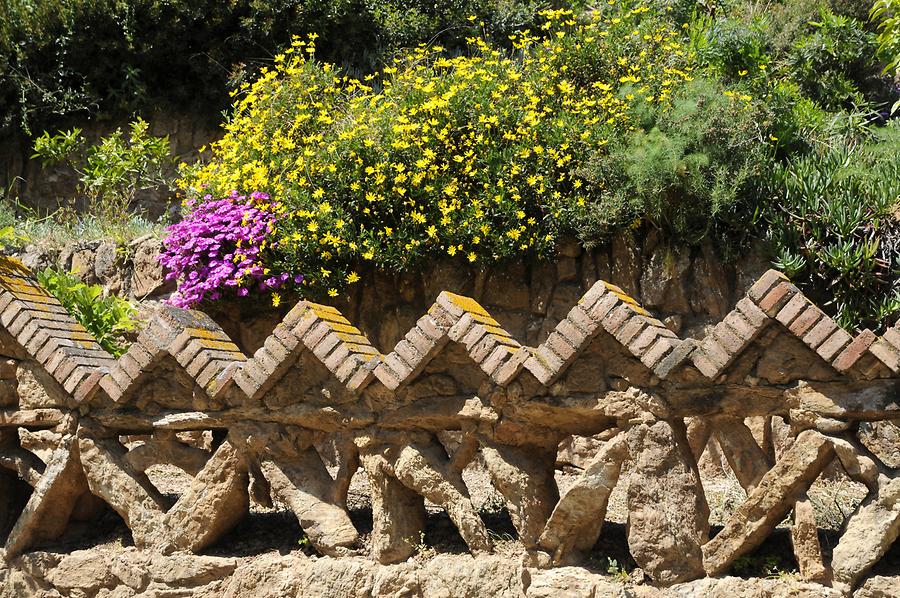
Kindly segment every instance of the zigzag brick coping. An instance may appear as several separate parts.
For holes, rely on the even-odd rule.
[[[59,536],[96,496],[122,515],[137,546],[166,553],[203,550],[244,517],[250,500],[278,500],[292,510],[318,552],[333,556],[358,554],[364,549],[345,507],[350,478],[360,465],[370,479],[374,527],[365,552],[384,564],[408,559],[424,524],[424,498],[444,508],[473,553],[491,551],[491,541],[467,494],[460,472],[480,451],[532,563],[543,568],[569,563],[595,543],[602,530],[607,501],[626,459],[641,482],[630,489],[628,540],[632,556],[656,584],[664,585],[725,572],[737,558],[755,549],[792,509],[795,554],[803,577],[850,590],[885,553],[900,531],[900,479],[860,443],[854,427],[861,420],[896,419],[900,412],[900,330],[893,328],[880,337],[867,330],[854,336],[841,328],[777,271],[768,271],[703,340],[681,339],[614,285],[602,281],[593,285],[539,347],[522,346],[475,300],[444,291],[391,352],[383,354],[335,308],[302,300],[252,357],[245,356],[210,317],[195,311],[163,308],[121,358],[114,360],[19,263],[5,258],[0,264],[0,348],[17,372],[28,370],[43,387],[40,398],[18,391],[3,396],[0,414],[0,464],[32,487],[29,500],[6,538],[6,559]],[[870,495],[848,522],[829,562],[823,558],[804,491],[833,461],[870,489]],[[695,461],[713,433],[748,495],[721,532],[710,539],[707,508]],[[602,434],[608,439],[574,486],[559,497],[552,474],[556,446],[570,434]],[[194,476],[194,483],[171,507],[142,472],[155,461],[174,464]],[[784,417],[795,435],[792,446],[776,459],[770,444],[757,442],[744,419]],[[55,430],[60,441],[46,464],[19,444],[17,428]],[[209,453],[178,441],[175,431],[214,430],[216,441]],[[338,454],[337,474],[329,474],[318,451],[326,441]],[[126,450],[121,435],[152,434],[144,450]],[[436,438],[441,431],[460,431],[459,449],[448,451]],[[766,376],[760,362],[784,357],[776,379]]]

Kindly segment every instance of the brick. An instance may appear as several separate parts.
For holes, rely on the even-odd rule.
[[[891,327],[886,330],[882,336],[883,339],[891,344],[900,351],[900,331],[895,327]]]
[[[436,340],[427,336],[416,326],[411,329],[405,336],[405,340],[407,340],[423,358],[431,353],[438,345]]]
[[[438,304],[436,303],[428,310],[428,314],[437,326],[445,331],[458,321],[458,317],[453,315]]]
[[[724,322],[720,322],[713,329],[712,333],[719,345],[732,357],[739,353],[744,347],[746,343],[744,339],[737,335],[733,329]]]
[[[384,363],[390,367],[402,380],[406,379],[413,371],[411,367],[404,363],[394,354],[389,354],[384,357]]]
[[[351,357],[351,354],[346,345],[339,345],[325,360],[324,364],[326,368],[333,373],[337,371],[342,363],[347,359]]]
[[[565,364],[563,360],[546,346],[542,345],[537,348],[533,355],[555,375],[559,373]]]
[[[768,292],[758,304],[761,310],[772,318],[794,295],[798,291],[796,287],[788,282],[781,282]]]
[[[156,357],[145,349],[142,345],[135,343],[129,348],[126,354],[131,356],[142,369],[150,366],[156,359]]]
[[[723,321],[734,333],[746,343],[752,340],[762,328],[753,325],[747,318],[742,315],[740,311],[735,310],[728,314]]]
[[[273,335],[289,352],[294,352],[299,344],[300,340],[298,336],[295,334],[287,327],[282,324],[278,324],[273,331]]]
[[[403,338],[395,347],[393,352],[412,368],[417,367],[424,357],[410,341]]]
[[[438,340],[445,336],[447,329],[443,328],[435,321],[427,315],[420,318],[417,322],[416,326],[423,335],[432,340]]]
[[[660,329],[656,327],[648,327],[636,337],[628,347],[630,352],[635,355],[643,355],[653,344],[660,335]]]
[[[4,327],[8,329],[15,319],[22,314],[27,312],[24,307],[24,302],[16,301],[10,304],[0,315],[0,322]]]
[[[691,353],[696,347],[692,341],[683,341],[680,343],[676,343],[672,351],[665,355],[665,357],[656,364],[653,368],[654,373],[661,378],[664,379],[677,367],[684,363]]]
[[[462,338],[460,342],[465,346],[467,351],[471,351],[476,345],[487,333],[485,327],[479,324],[475,324],[470,329]]]
[[[437,304],[441,306],[445,311],[456,318],[460,318],[467,312],[463,308],[451,299],[451,294],[445,291],[439,294],[437,298]]]
[[[37,319],[33,317],[31,313],[27,310],[21,310],[15,318],[6,327],[7,331],[11,336],[15,337],[30,323],[34,321],[36,326]]]
[[[499,340],[501,338],[494,335],[486,335],[479,343],[475,345],[469,353],[470,357],[477,363],[481,364],[498,345],[506,345]]]
[[[290,355],[290,351],[274,336],[268,336],[264,342],[264,346],[268,352],[279,365],[286,360]]]
[[[809,304],[809,301],[804,297],[802,293],[796,293],[778,312],[775,319],[785,326],[789,326]]]
[[[854,366],[868,349],[878,338],[870,329],[863,329],[837,356],[832,363],[833,368],[841,372],[847,372]]]
[[[99,386],[113,402],[120,402],[124,394],[124,392],[115,382],[112,377],[107,375],[100,380]]]
[[[732,356],[728,354],[726,350],[713,338],[708,337],[702,341],[700,348],[706,355],[717,367],[724,368],[730,361]]]
[[[128,376],[128,375],[122,367],[118,365],[110,369],[110,376],[123,391],[128,389],[132,386],[134,379]]]
[[[374,358],[367,362],[361,364],[348,379],[346,383],[347,388],[355,391],[359,391],[366,387],[375,377],[374,371],[381,362],[381,358]]]
[[[802,339],[804,343],[813,349],[817,348],[837,329],[837,325],[828,317],[823,317]]]
[[[563,335],[569,343],[576,348],[583,346],[589,335],[577,327],[568,320],[561,320],[556,327],[556,331]]]
[[[606,286],[601,280],[592,285],[590,289],[582,296],[578,302],[578,305],[584,306],[584,308],[588,309],[604,296],[607,292]]]
[[[504,385],[512,381],[522,370],[526,361],[530,356],[530,351],[526,349],[520,349],[511,355],[511,357],[504,362],[491,374],[492,378],[497,384]]]
[[[48,335],[48,340],[35,356],[35,359],[46,367],[52,356],[63,346],[76,347],[76,341],[57,337],[51,334],[51,331],[45,331]]]
[[[342,383],[346,383],[356,370],[356,369],[361,363],[358,357],[350,354],[349,358],[345,359],[334,372],[335,377]]]
[[[637,317],[633,317],[620,327],[614,336],[622,345],[626,346],[640,334],[647,326],[647,322],[645,318]]]
[[[634,315],[631,309],[625,304],[620,303],[616,308],[609,312],[603,320],[602,323],[605,329],[609,334],[613,335]]]
[[[597,329],[597,324],[580,305],[575,305],[567,315],[566,319],[588,336],[592,336]]]
[[[817,352],[825,361],[830,361],[845,347],[852,341],[852,336],[841,328],[837,328],[837,330],[824,342],[818,347]]]
[[[493,375],[496,370],[502,365],[504,361],[514,354],[515,350],[503,345],[497,345],[484,361],[482,364],[482,369],[489,375]]]
[[[76,390],[73,396],[75,400],[78,404],[89,402],[100,388],[100,382],[106,373],[104,370],[95,370],[90,374]]]
[[[620,301],[615,294],[609,293],[588,310],[588,314],[596,323],[601,323],[604,319],[614,308],[620,304]]]
[[[124,372],[132,381],[136,379],[142,374],[142,366],[129,354],[127,353],[122,355],[117,362],[118,368]]]
[[[553,331],[548,337],[542,346],[553,352],[561,361],[560,366],[564,363],[574,359],[577,354],[576,349],[569,343],[567,339],[557,331]]]
[[[302,342],[307,348],[311,350],[315,348],[331,331],[329,326],[323,322],[319,322],[316,326],[312,327],[302,338]]]
[[[554,372],[544,361],[537,358],[533,355],[530,355],[524,362],[523,366],[542,384],[548,384],[553,378],[555,374]]]
[[[770,269],[765,273],[752,285],[747,294],[754,302],[759,303],[766,294],[777,284],[786,280],[786,277],[779,271]]]
[[[266,373],[267,378],[271,377],[282,367],[282,361],[277,360],[268,350],[264,345],[255,352],[253,358],[262,371]],[[227,355],[210,354],[210,359],[229,360]]]
[[[807,332],[824,317],[824,313],[819,308],[814,305],[809,305],[803,313],[796,318],[788,328],[792,333],[801,338]]]
[[[701,373],[708,378],[712,379],[718,376],[721,368],[717,367],[702,351],[698,351],[692,354],[692,360],[694,364]]]
[[[475,320],[473,315],[469,313],[465,313],[454,325],[450,327],[448,333],[449,338],[457,342],[459,342],[469,331],[471,327],[475,325]]]
[[[64,389],[67,393],[72,394],[81,382],[90,375],[93,369],[88,367],[78,367],[66,378],[62,385]]]
[[[374,375],[388,390],[394,390],[398,388],[402,381],[402,377],[383,362],[380,362],[374,370]],[[351,378],[351,383],[353,382],[353,378]]]
[[[313,354],[321,361],[324,361],[329,353],[340,343],[340,340],[336,333],[331,332],[324,337],[312,350]]]
[[[661,337],[647,350],[641,358],[641,362],[649,369],[654,369],[657,364],[680,342],[671,338]]]
[[[309,312],[309,307],[306,301],[301,300],[293,306],[284,317],[280,324],[289,329],[294,328],[301,318]]]
[[[67,357],[62,360],[57,368],[52,373],[52,375],[61,385],[75,369],[81,365],[78,362],[71,358]]]
[[[889,343],[882,338],[878,338],[869,348],[869,352],[874,355],[891,370],[895,373],[900,373],[900,353]]]
[[[32,356],[36,356],[39,351],[44,347],[46,343],[50,340],[51,336],[49,330],[42,329],[37,331],[25,345],[26,352]]]
[[[205,389],[217,376],[222,369],[223,369],[222,362],[213,360],[198,374],[195,380],[197,384]]]

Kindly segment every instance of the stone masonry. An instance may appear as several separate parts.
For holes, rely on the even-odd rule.
[[[161,555],[201,552],[244,518],[251,500],[277,500],[291,509],[317,552],[339,560],[366,557],[386,566],[408,560],[424,527],[424,500],[444,508],[473,555],[490,555],[493,545],[460,474],[480,452],[497,490],[503,495],[529,562],[538,571],[565,567],[600,538],[608,499],[627,459],[637,480],[629,486],[627,540],[631,555],[653,584],[662,587],[723,574],[739,558],[755,550],[790,513],[793,543],[801,577],[846,593],[859,586],[900,534],[900,483],[896,472],[868,449],[858,435],[860,423],[897,419],[900,412],[900,329],[848,334],[777,271],[768,270],[702,340],[682,339],[617,286],[597,280],[536,347],[523,345],[474,299],[444,291],[389,353],[384,353],[335,308],[301,300],[252,355],[245,355],[213,319],[201,312],[162,307],[123,357],[114,360],[14,259],[2,258],[0,280],[0,524],[10,521],[3,559],[14,559],[61,535],[74,520],[89,520],[104,502],[123,518],[138,549]],[[869,489],[869,495],[848,521],[830,559],[823,556],[805,492],[832,463]],[[696,460],[712,434],[747,493],[746,499],[714,537]],[[575,484],[560,496],[552,476],[558,443],[574,434],[606,438]],[[350,477],[361,466],[370,481],[374,521],[366,553],[345,506]],[[153,462],[174,464],[194,477],[191,485],[172,505],[142,472]],[[788,421],[793,441],[776,455],[767,432],[760,442],[747,426],[747,417]],[[20,445],[20,430],[53,430],[58,441],[45,461]],[[213,445],[206,451],[181,442],[176,432],[212,431]],[[128,450],[122,437],[146,435],[153,450]],[[336,456],[337,474],[330,474],[321,455],[327,444]],[[462,438],[453,451],[437,440],[447,430]]]

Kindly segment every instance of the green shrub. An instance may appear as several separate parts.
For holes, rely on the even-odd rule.
[[[840,325],[850,328],[865,325],[876,328],[891,321],[900,310],[900,170],[900,127],[893,126],[883,129],[874,141],[856,146],[841,145],[792,161],[776,169],[772,182],[772,199],[767,213],[768,237],[776,266],[797,281],[810,294],[830,307]]]
[[[88,212],[100,217],[112,220],[121,218],[127,213],[139,191],[169,186],[173,183],[168,173],[174,166],[170,153],[168,136],[160,137],[149,135],[147,122],[139,118],[130,124],[128,137],[119,129],[89,147],[78,128],[52,135],[47,132],[34,140],[35,157],[41,158],[45,166],[58,163],[66,163],[78,174],[81,185],[79,191],[88,198]]]
[[[103,298],[103,288],[98,285],[87,285],[71,274],[50,269],[46,269],[37,275],[38,282],[60,302],[97,340],[101,347],[115,357],[122,355],[129,348],[124,335],[135,330],[136,324],[134,318],[137,309],[128,301],[112,295]]]
[[[272,271],[302,274],[307,290],[334,293],[348,281],[354,281],[353,264],[363,260],[394,271],[410,268],[429,255],[458,255],[471,262],[493,261],[522,253],[550,254],[561,229],[570,230],[592,201],[603,196],[607,180],[582,177],[578,169],[588,156],[605,153],[650,113],[667,109],[673,93],[691,76],[680,33],[661,21],[647,4],[625,1],[581,24],[567,11],[547,12],[546,39],[527,34],[516,37],[516,55],[510,56],[479,39],[469,56],[445,57],[438,48],[421,48],[401,57],[373,83],[342,78],[333,67],[305,57],[315,50],[300,39],[239,99],[223,139],[213,145],[211,161],[186,170],[184,184],[195,193],[224,198],[233,188],[243,193],[265,191],[279,204]],[[606,228],[582,231],[586,241],[602,237],[623,222],[614,216]]]

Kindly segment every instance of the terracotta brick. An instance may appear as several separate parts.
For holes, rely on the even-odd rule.
[[[556,362],[548,360],[548,363],[557,369],[567,362],[575,358],[577,351],[567,339],[557,331],[553,331],[539,350],[543,348],[549,349],[558,358],[559,364],[557,368]],[[540,356],[544,356],[543,351]]]
[[[498,368],[492,374],[492,378],[498,385],[506,385],[519,375],[526,361],[531,355],[529,350],[525,349],[520,349],[514,353]]]
[[[641,361],[647,368],[652,369],[675,347],[678,341],[665,337],[660,337],[644,354],[641,358]]]
[[[882,336],[883,339],[891,344],[900,351],[900,331],[895,327],[891,327],[886,330]]]
[[[891,370],[895,373],[900,373],[900,353],[889,343],[883,339],[879,338],[869,347],[869,351],[874,355]]]
[[[120,402],[123,396],[124,392],[114,381],[111,376],[104,376],[100,381],[99,386],[113,402]]]
[[[601,323],[612,310],[621,303],[617,296],[611,293],[609,293],[588,310],[588,314],[596,323]]]
[[[34,321],[36,326],[37,321],[28,310],[22,310],[6,327],[7,331],[11,336],[15,337],[30,323]]]
[[[754,302],[759,303],[772,288],[777,284],[786,280],[786,277],[779,271],[770,269],[765,273],[752,285],[747,294]]]
[[[777,285],[764,296],[762,300],[758,303],[759,307],[768,315],[772,317],[792,298],[794,294],[798,292],[797,288],[788,282],[782,282]]]
[[[454,341],[459,342],[469,331],[476,323],[473,315],[465,312],[453,326],[451,326],[447,333],[450,339]]]
[[[118,368],[132,380],[137,379],[141,374],[143,370],[141,366],[130,354],[126,353],[119,358],[117,362]]]
[[[288,358],[291,352],[275,337],[270,335],[264,342],[264,346],[268,352],[274,359],[278,363],[280,364]]]
[[[515,350],[503,345],[497,345],[482,364],[482,369],[489,375],[493,375],[496,370],[504,363],[504,361],[512,356]]]
[[[205,389],[216,377],[223,368],[221,362],[215,361],[211,361],[198,375],[196,379],[197,384]]]
[[[803,313],[794,320],[789,329],[792,333],[801,338],[805,334],[824,317],[824,313],[817,307],[813,305],[809,305]]]
[[[796,293],[778,312],[775,319],[785,326],[789,326],[809,304],[809,301],[804,297],[802,293]]]
[[[74,371],[70,373],[62,384],[65,391],[70,394],[74,392],[82,381],[89,376],[93,369],[88,367],[79,366]]]
[[[837,326],[829,317],[824,317],[802,338],[803,342],[813,349],[818,348],[833,333],[837,330]]]
[[[626,324],[619,328],[619,329],[614,335],[617,340],[623,345],[626,346],[640,334],[647,326],[647,322],[645,318],[637,317],[632,317]]]
[[[638,355],[643,355],[661,335],[659,328],[650,326],[648,327],[636,337],[628,347],[629,351],[633,354]]]
[[[733,329],[724,322],[721,322],[713,328],[713,335],[720,346],[732,357],[739,353],[745,347],[746,340],[737,335]]]
[[[306,347],[311,350],[315,348],[331,331],[330,327],[325,322],[319,322],[304,335],[301,340]]]
[[[627,304],[620,303],[616,308],[609,312],[602,322],[604,328],[609,334],[614,335],[619,331],[634,314]]]
[[[76,390],[73,396],[74,400],[79,404],[89,402],[100,388],[100,382],[106,373],[104,370],[95,370],[90,374]]]
[[[57,368],[55,368],[52,374],[55,379],[62,384],[75,369],[81,365],[76,360],[66,356],[61,362]]]
[[[465,346],[467,351],[472,351],[476,345],[487,333],[487,332],[484,326],[480,324],[474,324],[462,338],[460,342]]]
[[[134,343],[129,348],[126,354],[130,355],[141,368],[146,368],[155,362],[156,357],[149,352],[142,346],[140,344]]]
[[[395,354],[388,354],[384,356],[384,363],[388,366],[403,380],[404,380],[412,374],[412,368],[399,359]]]
[[[116,385],[124,391],[129,389],[132,385],[135,379],[130,377],[126,371],[119,365],[110,368],[110,377],[115,381]]]
[[[726,317],[723,322],[730,327],[733,332],[746,343],[754,339],[761,328],[753,325],[746,317],[742,315],[740,311],[731,311]]]
[[[606,294],[607,290],[606,286],[601,280],[592,285],[590,289],[582,296],[578,303],[586,309],[588,309],[592,306]]]
[[[48,335],[48,340],[43,346],[35,355],[35,359],[40,363],[46,367],[50,359],[57,350],[64,346],[74,347],[77,343],[71,339],[60,338],[50,334],[50,331],[45,331]]]
[[[418,328],[423,335],[430,339],[437,340],[444,337],[447,329],[443,328],[435,321],[427,315],[422,317],[417,321],[416,328]]]
[[[340,340],[336,333],[330,332],[312,349],[312,353],[321,361],[324,361],[329,353],[340,344]]]
[[[374,371],[374,375],[388,390],[394,390],[398,388],[402,381],[402,377],[383,362],[380,362]]]
[[[863,329],[850,343],[850,344],[839,353],[832,363],[833,367],[841,372],[847,372],[853,367],[866,352],[870,346],[878,338],[870,329]]]
[[[556,331],[563,335],[570,344],[577,348],[582,346],[588,338],[589,335],[587,334],[568,320],[561,320],[556,327]]]
[[[597,329],[597,322],[594,321],[580,305],[575,305],[567,315],[566,319],[588,336],[592,336]]]
[[[696,347],[693,341],[687,340],[675,344],[671,352],[670,352],[652,368],[656,375],[663,379],[667,378],[670,374],[673,371],[687,360]]]
[[[336,372],[344,361],[351,357],[351,354],[345,345],[339,345],[325,360],[324,364],[326,368],[333,373]]]
[[[717,366],[701,351],[697,351],[692,354],[692,361],[699,371],[708,378],[713,379],[718,376],[721,369]]]
[[[852,341],[852,336],[839,327],[829,338],[818,347],[817,352],[825,361],[830,361],[845,347]]]
[[[720,368],[724,368],[730,361],[732,356],[713,338],[708,337],[701,343],[700,348],[715,365]]]

